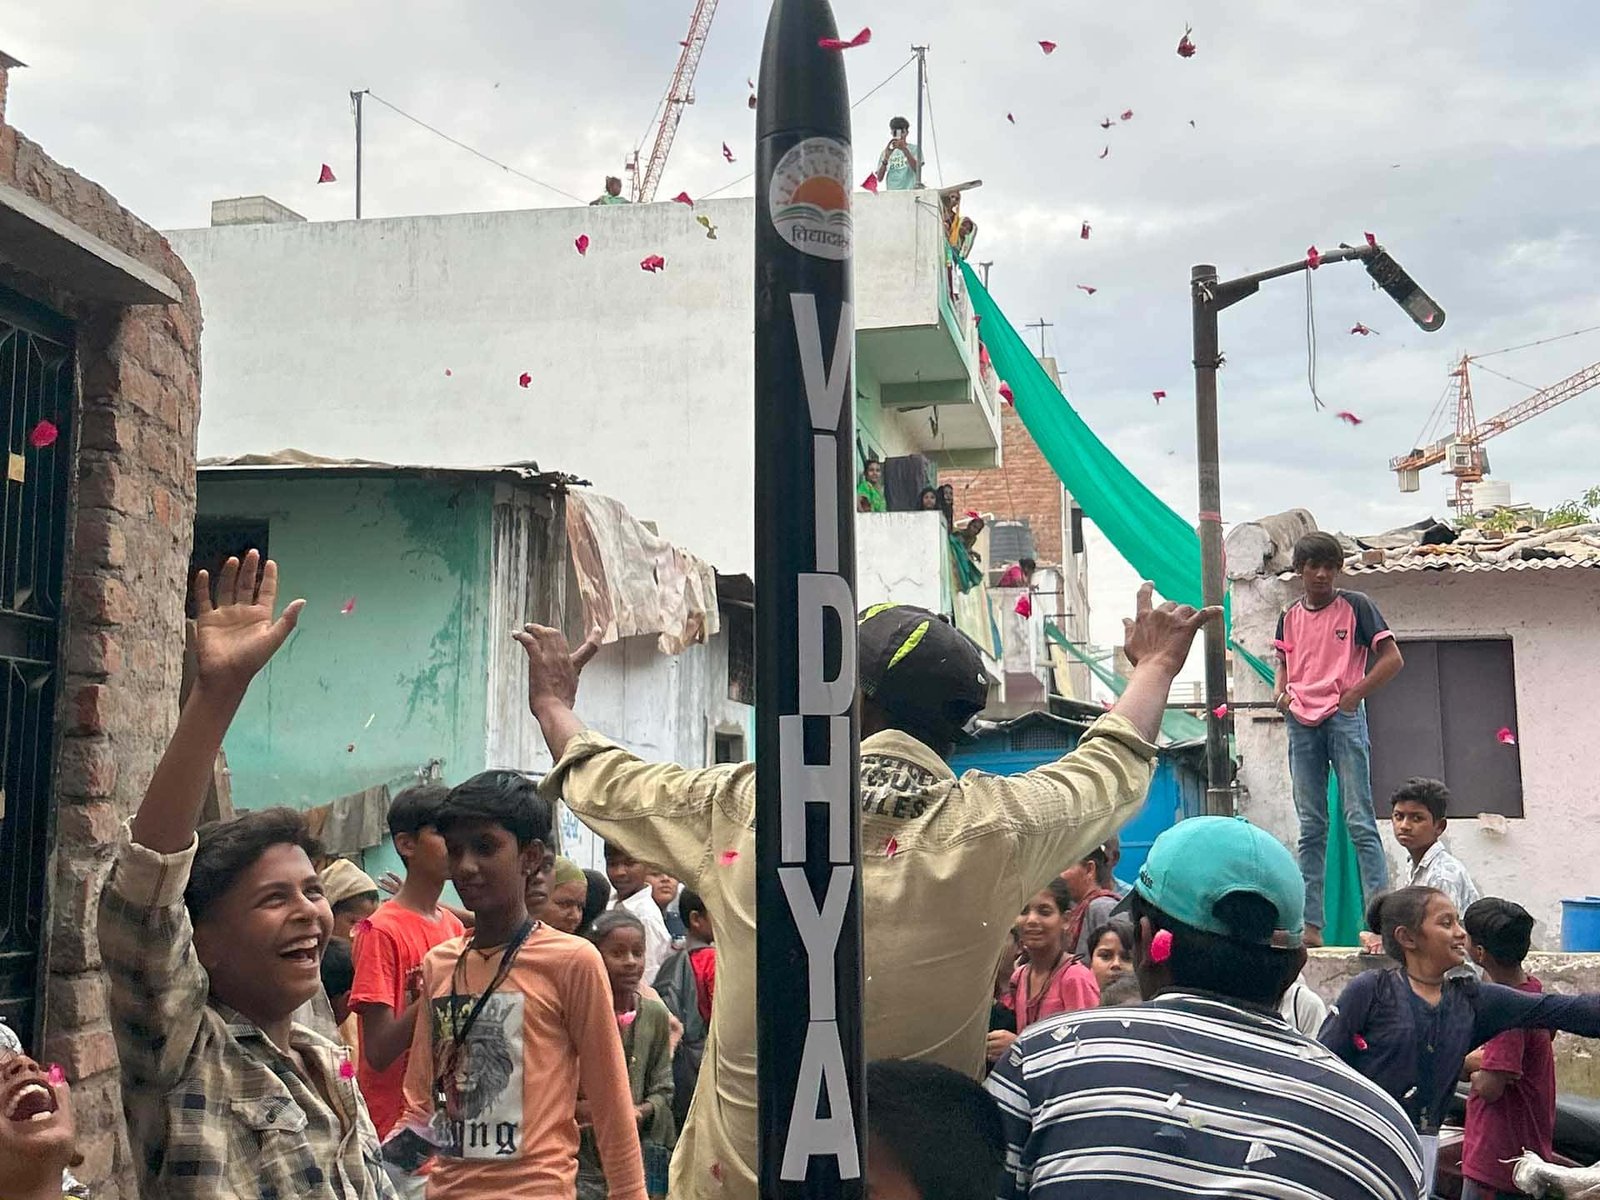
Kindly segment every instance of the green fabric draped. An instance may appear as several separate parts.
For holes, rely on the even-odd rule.
[[[1197,531],[1130,472],[1083,421],[994,301],[966,260],[957,260],[980,333],[996,374],[1010,386],[1016,411],[1048,462],[1077,503],[1130,565],[1168,599],[1197,606],[1202,603],[1201,553]],[[1330,781],[1330,830],[1327,860],[1324,939],[1331,945],[1354,945],[1361,925],[1361,890],[1355,854],[1343,821],[1336,783]],[[1270,684],[1275,674],[1269,665],[1229,639],[1234,651]]]

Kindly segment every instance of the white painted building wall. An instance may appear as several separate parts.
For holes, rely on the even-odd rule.
[[[484,465],[531,459],[584,477],[678,544],[733,574],[752,569],[753,200],[702,201],[694,210],[672,203],[195,229],[167,234],[195,276],[204,308],[202,457],[270,451],[289,446],[327,456],[437,465]],[[930,194],[905,193],[855,197],[857,329],[938,328],[944,273],[938,205]],[[913,449],[927,411],[863,414],[890,453]],[[659,275],[640,270],[640,260],[655,253],[667,260]],[[872,380],[863,380],[861,404],[877,404]],[[711,241],[694,216],[708,216],[719,235]],[[591,238],[585,257],[573,248],[580,234]]]
[[[912,511],[856,514],[856,590],[858,610],[880,603],[913,605],[937,612],[950,611],[948,545],[942,514],[935,511]]]
[[[1497,837],[1479,820],[1451,820],[1446,844],[1467,866],[1482,895],[1499,895],[1523,904],[1539,922],[1536,945],[1558,947],[1562,898],[1600,892],[1600,775],[1594,764],[1595,731],[1600,712],[1595,689],[1600,677],[1600,570],[1576,568],[1556,570],[1360,573],[1348,576],[1341,586],[1369,594],[1399,638],[1509,637],[1512,641],[1524,801],[1522,819],[1510,819],[1506,835]],[[1236,722],[1243,780],[1249,794],[1241,812],[1293,847],[1297,833],[1287,763],[1287,737],[1280,717],[1241,715]],[[1297,585],[1270,576],[1232,582],[1234,634],[1251,651],[1268,658],[1278,613],[1298,594]],[[1270,699],[1270,688],[1240,663],[1235,665],[1234,680],[1238,700]],[[1393,873],[1403,858],[1386,827],[1387,797],[1374,798]]]

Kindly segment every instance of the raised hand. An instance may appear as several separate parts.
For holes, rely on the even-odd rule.
[[[1130,662],[1135,665],[1146,660],[1158,661],[1175,674],[1186,661],[1195,636],[1208,623],[1223,616],[1219,606],[1197,610],[1191,606],[1166,602],[1159,606],[1152,606],[1153,584],[1147,581],[1140,586],[1136,602],[1136,617],[1124,620],[1125,634],[1124,650]]]
[[[595,627],[576,651],[572,651],[560,630],[529,623],[511,636],[525,649],[529,663],[529,709],[537,718],[551,701],[570,710],[575,705],[580,672],[601,648],[601,628]]]
[[[258,551],[250,550],[242,561],[231,556],[221,568],[214,600],[208,571],[198,572],[195,585],[197,610],[196,631],[197,683],[204,688],[242,692],[293,631],[306,601],[299,599],[290,603],[279,617],[274,618],[278,587],[277,564],[269,559],[263,566]]]

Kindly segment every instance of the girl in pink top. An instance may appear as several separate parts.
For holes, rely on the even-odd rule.
[[[1058,1013],[1098,1006],[1100,989],[1093,973],[1065,950],[1063,941],[1066,917],[1074,902],[1065,881],[1055,878],[1024,907],[1019,920],[1020,941],[1027,959],[1012,975],[1011,1006],[1016,1016],[1016,1032],[1020,1034],[1031,1024]]]

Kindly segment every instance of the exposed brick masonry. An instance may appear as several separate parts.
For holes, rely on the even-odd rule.
[[[83,229],[166,275],[183,289],[182,305],[109,308],[86,305],[72,295],[70,280],[31,278],[0,266],[0,282],[76,320],[79,386],[77,511],[66,570],[66,673],[57,697],[61,749],[56,767],[57,841],[48,948],[49,973],[45,1054],[64,1065],[72,1081],[84,1177],[99,1199],[137,1200],[121,1113],[114,1044],[108,1025],[106,991],[95,934],[95,908],[120,824],[136,804],[175,721],[181,671],[183,599],[194,511],[194,449],[199,400],[199,305],[191,276],[160,234],[126,211],[102,188],[54,162],[12,128],[0,126],[0,180],[48,205]]]
[[[957,513],[969,508],[1001,519],[1028,519],[1037,549],[1036,557],[1039,564],[1059,565],[1062,552],[1061,483],[1012,406],[1001,407],[1003,467],[974,471],[940,470],[939,482],[954,485]]]

